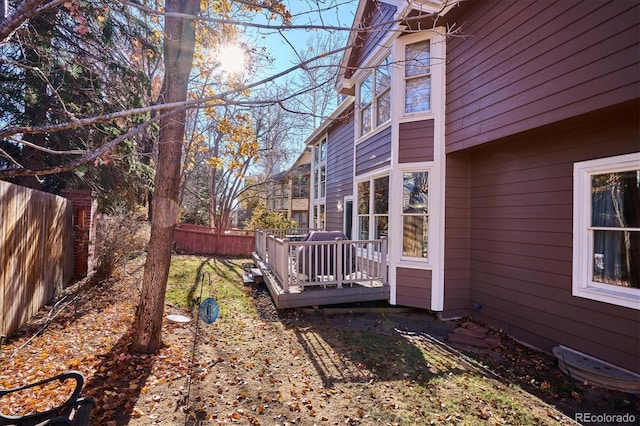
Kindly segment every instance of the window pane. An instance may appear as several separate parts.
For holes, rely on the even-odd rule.
[[[388,56],[378,67],[376,70],[376,84],[375,91],[376,95],[377,95],[383,92],[390,86],[391,82],[391,71],[390,64],[391,60]]]
[[[376,232],[375,238],[378,239],[385,237],[388,237],[388,216],[375,216],[375,234]]]
[[[360,97],[359,101],[361,106],[367,105],[372,102],[372,80],[373,78],[371,74],[361,83],[360,90]]]
[[[319,205],[319,228],[323,230],[325,229],[325,205]]]
[[[326,167],[322,166],[320,170],[320,181],[319,183],[320,187],[320,197],[325,197],[326,179]]]
[[[326,159],[326,139],[323,139],[321,143],[320,144],[320,160],[323,161]]]
[[[389,208],[388,209],[389,201],[389,177],[385,176],[374,180],[374,189],[375,193],[374,208],[374,214],[388,214]]]
[[[592,207],[592,226],[601,227],[616,227],[620,228],[635,227],[640,227],[640,170],[632,170],[623,172],[602,174],[592,176],[591,181]]]
[[[403,217],[403,256],[428,258],[428,218],[425,216],[420,216],[408,215]]]
[[[368,240],[369,238],[369,217],[367,216],[359,216],[359,239],[364,240]]]
[[[405,105],[405,112],[407,113],[419,111],[426,111],[430,109],[430,77],[421,77],[408,80],[406,80]]]
[[[319,174],[317,169],[315,170],[314,171],[314,185],[313,196],[314,198],[318,198],[319,194],[318,195],[318,190]]]
[[[411,77],[421,75],[429,74],[430,58],[430,40],[426,40],[421,42],[416,43],[405,46],[405,77]]]
[[[403,174],[403,213],[419,213],[428,214],[428,172],[408,172]]]
[[[640,231],[636,232],[628,231],[594,231],[593,276],[593,281],[608,284],[625,287],[640,288]]]
[[[382,94],[377,100],[377,104],[376,105],[377,109],[376,120],[376,124],[377,126],[382,124],[390,119],[391,109],[391,92],[392,91],[388,90]]]
[[[368,181],[358,183],[358,214],[369,214],[369,181]]]
[[[361,110],[361,121],[360,123],[361,127],[360,131],[361,130],[360,134],[363,135],[370,132],[372,130],[371,119],[372,112],[371,111],[371,105],[367,106],[369,107],[363,108]]]

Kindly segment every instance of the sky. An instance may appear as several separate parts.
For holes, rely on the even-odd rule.
[[[348,28],[352,25],[358,2],[357,0],[285,0],[289,10],[293,17],[292,25],[323,25],[336,26]],[[288,30],[281,35],[277,33],[262,31],[261,41],[275,59],[274,67],[269,73],[274,74],[299,63],[293,49],[303,50],[309,38],[313,35],[314,31],[310,30]]]

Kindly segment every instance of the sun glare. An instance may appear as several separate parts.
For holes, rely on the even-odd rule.
[[[218,52],[221,70],[228,74],[239,74],[243,72],[245,67],[245,51],[238,45],[233,44],[220,47]]]

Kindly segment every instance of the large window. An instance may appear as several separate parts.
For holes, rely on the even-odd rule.
[[[387,56],[360,84],[359,89],[359,118],[360,136],[365,135],[388,121],[391,117],[391,56]]]
[[[408,257],[428,258],[428,188],[429,184],[428,180],[429,174],[425,171],[418,171],[416,172],[403,172],[403,179],[402,208],[402,227],[403,231],[402,248],[402,255]]]
[[[359,238],[363,240],[387,237],[388,231],[389,209],[389,177],[385,176],[379,178],[363,181],[358,183],[358,209],[357,213]]]
[[[640,309],[640,153],[577,163],[574,168],[574,250],[573,295]]]
[[[405,45],[404,54],[404,94],[405,100],[404,113],[412,113],[429,111],[431,107],[431,91],[430,40],[424,40],[422,41]]]

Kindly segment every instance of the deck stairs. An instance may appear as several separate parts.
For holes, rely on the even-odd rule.
[[[251,263],[243,264],[243,279],[244,285],[258,285],[265,281],[264,279],[262,270]]]

